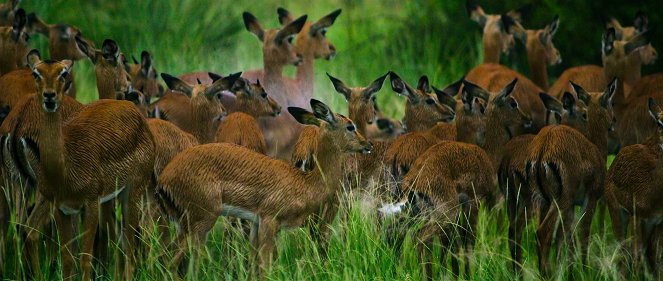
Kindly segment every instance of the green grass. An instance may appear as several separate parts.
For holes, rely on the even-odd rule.
[[[462,1],[415,1],[377,0],[283,1],[278,5],[270,1],[200,1],[186,0],[130,1],[54,0],[50,1],[24,1],[24,9],[35,12],[48,23],[69,23],[78,26],[85,36],[100,44],[105,37],[117,40],[123,52],[138,56],[143,49],[152,52],[157,70],[175,75],[200,70],[228,73],[262,67],[260,43],[255,36],[244,30],[240,12],[247,10],[256,15],[265,28],[277,27],[276,7],[282,5],[296,15],[308,12],[310,18],[317,19],[340,7],[344,11],[327,35],[339,51],[334,61],[317,61],[315,96],[329,103],[339,112],[346,113],[348,107],[341,95],[335,93],[324,73],[329,72],[350,85],[364,85],[391,69],[414,85],[420,75],[427,74],[434,85],[441,86],[456,80],[481,61],[479,26],[467,19]],[[357,202],[352,201],[340,209],[326,259],[322,259],[306,229],[283,231],[278,240],[278,256],[269,278],[281,280],[420,280],[420,274],[411,234],[407,240],[399,257],[385,241],[384,228],[379,225],[376,216],[360,213]],[[248,277],[248,242],[235,230],[228,231],[228,222],[220,218],[195,264],[190,265],[189,280],[242,280]],[[481,210],[477,231],[477,242],[472,257],[471,280],[512,280],[503,205],[494,210]],[[590,239],[590,263],[584,269],[578,262],[570,268],[579,280],[619,279],[616,271],[617,245],[611,234],[595,228]],[[12,221],[6,241],[8,252],[3,265],[6,279],[19,279],[26,268],[21,261],[24,253],[17,232],[24,231]],[[147,260],[136,272],[140,280],[172,280],[159,255],[162,249],[155,236],[148,236],[144,239],[153,247]],[[79,99],[83,102],[91,102],[97,98],[93,66],[88,59],[76,64],[76,80]],[[539,279],[534,234],[536,222],[525,228],[525,280]],[[404,108],[404,99],[397,97],[385,86],[378,96],[378,102],[386,115],[401,118]],[[32,43],[46,54],[45,38],[35,35]],[[445,278],[451,278],[446,261],[435,269],[446,273]],[[59,273],[60,267],[56,261],[55,271],[46,265],[46,272]],[[555,279],[564,279],[566,269],[557,273]],[[46,279],[59,279],[49,274]],[[292,76],[294,68],[286,70]],[[107,279],[122,279],[111,275]]]

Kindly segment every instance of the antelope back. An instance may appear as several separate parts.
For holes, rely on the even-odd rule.
[[[403,121],[409,131],[424,131],[431,128],[439,122],[451,122],[455,117],[455,110],[448,105],[440,102],[437,95],[432,92],[427,76],[422,76],[419,81],[418,85],[416,89],[409,85],[393,72],[390,72],[391,87],[397,94],[405,96],[407,98],[405,111],[405,115]]]

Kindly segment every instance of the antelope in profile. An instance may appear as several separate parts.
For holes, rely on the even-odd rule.
[[[281,106],[276,103],[265,91],[259,82],[255,84],[251,83],[245,78],[238,78],[235,82],[230,91],[236,96],[236,111],[228,115],[219,126],[216,136],[216,142],[225,143],[232,143],[243,146],[262,154],[265,154],[267,150],[264,137],[257,120],[262,117],[275,117],[280,115],[281,111]]]
[[[181,231],[177,239],[179,247],[173,259],[174,265],[180,265],[189,237],[196,248],[204,244],[207,234],[214,225],[219,215],[239,217],[253,222],[251,240],[257,259],[260,279],[264,279],[276,251],[275,239],[280,227],[300,227],[309,215],[316,211],[339,190],[345,153],[358,152],[370,152],[372,146],[356,130],[354,123],[350,119],[334,113],[322,102],[311,100],[312,113],[300,108],[291,107],[287,110],[300,122],[321,127],[316,158],[316,170],[305,174],[282,161],[271,158],[242,147],[231,144],[205,144],[188,149],[178,155],[167,166],[158,180],[158,193],[162,206],[170,217],[178,220]],[[191,174],[190,169],[200,171]]]
[[[528,149],[536,136],[532,134],[524,134],[513,138],[505,145],[503,157],[497,168],[499,186],[506,199],[509,224],[509,246],[512,258],[513,272],[519,272],[519,267],[522,262],[522,251],[521,244],[523,231],[527,219],[534,213],[537,206],[532,198],[535,191],[530,188],[525,164],[528,156]],[[581,96],[587,100],[578,102],[572,93],[566,92],[561,101],[544,93],[539,94],[548,111],[546,120],[548,124],[561,124],[568,125],[574,128],[583,129],[587,127],[587,107],[584,102],[590,103],[589,96]]]
[[[550,276],[548,257],[553,235],[557,222],[561,218],[561,231],[570,249],[568,259],[573,259],[573,249],[576,245],[572,239],[576,204],[582,204],[583,214],[579,220],[581,259],[584,265],[586,259],[591,223],[597,202],[603,192],[606,162],[608,151],[608,132],[613,125],[612,99],[617,91],[617,82],[613,79],[604,93],[590,94],[577,85],[573,84],[578,98],[589,101],[587,112],[587,126],[578,130],[562,124],[544,127],[534,138],[528,148],[526,164],[527,177],[535,195],[543,199],[539,226],[536,233],[540,272],[545,276]]]
[[[197,139],[199,143],[209,143],[215,140],[218,128],[221,121],[227,114],[225,109],[221,103],[220,98],[222,91],[230,90],[232,86],[242,73],[236,73],[223,78],[219,78],[211,84],[203,84],[191,85],[173,76],[166,73],[161,73],[161,77],[166,83],[169,89],[181,93],[175,93],[167,94],[156,103],[154,107],[155,117],[169,121],[173,123],[185,131],[194,135]]]
[[[15,16],[15,14],[19,8],[19,3],[20,5],[21,0],[10,0],[6,2],[1,4],[0,5],[0,26],[8,26],[12,25],[13,20]]]
[[[627,68],[627,76],[624,82],[631,85],[635,84],[641,77],[641,66],[646,65],[653,64],[657,58],[657,51],[651,44],[647,44],[639,48],[633,54],[628,55],[626,64]],[[649,30],[647,15],[642,11],[638,11],[635,16],[634,22],[634,26],[624,27],[615,19],[611,18],[609,23],[607,24],[607,28],[615,28],[615,40],[628,41],[641,34]]]
[[[21,8],[16,11],[13,18],[13,22],[11,26],[0,26],[0,75],[3,75],[17,69],[25,64],[25,58],[29,48],[28,44],[29,36],[25,27],[27,22],[25,11]]]
[[[534,30],[526,30],[527,38],[526,45],[530,75],[532,81],[543,90],[549,90],[547,66],[551,66],[559,64],[562,62],[562,58],[559,52],[554,45],[552,40],[557,31],[559,24],[559,17],[555,16],[552,22],[542,29]]]
[[[138,243],[141,204],[154,164],[154,141],[144,118],[130,102],[105,100],[87,105],[65,124],[62,117],[64,93],[69,86],[65,79],[72,66],[72,60],[43,61],[32,51],[28,57],[29,66],[33,70],[38,89],[37,100],[42,108],[38,129],[42,140],[39,144],[41,174],[37,182],[39,190],[45,200],[39,201],[30,215],[27,224],[30,229],[26,245],[30,255],[32,267],[39,279],[40,275],[39,254],[39,231],[48,222],[51,209],[55,208],[56,225],[62,241],[72,241],[71,228],[64,227],[71,224],[72,215],[84,208],[83,227],[80,262],[84,281],[92,278],[92,248],[100,213],[99,204],[117,197],[121,192],[127,192],[127,199],[123,209],[128,247],[129,264],[126,269],[126,279],[132,278],[135,249]],[[65,278],[72,276],[74,263],[69,244],[63,242],[61,249]]]
[[[480,6],[473,1],[466,1],[466,8],[471,19],[479,24],[483,29],[482,33],[483,55],[483,63],[493,63],[498,64],[502,53],[507,54],[515,47],[515,42],[514,37],[524,38],[526,33],[520,22],[524,9],[515,10],[501,15],[496,15],[486,14]]]
[[[110,39],[105,39],[100,50],[96,49],[87,42],[83,40],[79,37],[75,37],[77,44],[81,51],[87,55],[95,66],[95,70],[99,99],[116,99],[116,92],[126,92],[130,83],[124,65],[119,47],[116,42]]]
[[[422,75],[415,90],[405,82],[396,74],[392,72],[390,76],[392,89],[397,93],[407,97],[404,121],[408,129],[407,133],[396,138],[389,146],[386,152],[385,161],[390,167],[391,174],[398,180],[404,176],[417,158],[422,153],[429,147],[441,140],[456,140],[456,129],[450,122],[456,117],[456,101],[454,97],[460,88],[462,79],[451,84],[444,89],[433,92],[426,76]]]
[[[656,277],[659,273],[658,239],[661,235],[661,223],[663,219],[663,210],[660,203],[663,197],[660,181],[660,176],[663,172],[663,116],[660,108],[653,98],[648,98],[648,104],[650,116],[658,126],[658,131],[654,133],[642,144],[636,144],[624,147],[615,158],[608,172],[605,189],[605,196],[609,208],[614,234],[621,246],[624,246],[630,218],[633,218],[634,239],[630,256],[636,261],[641,260],[641,255],[645,257],[649,269]],[[641,269],[637,266],[632,269],[636,271]]]
[[[149,105],[152,97],[159,97],[163,96],[164,89],[158,82],[158,73],[153,64],[153,60],[151,54],[146,51],[141,51],[141,60],[139,61],[132,57],[134,64],[125,64],[126,70],[130,75],[132,87],[141,91],[144,95],[147,104]]]

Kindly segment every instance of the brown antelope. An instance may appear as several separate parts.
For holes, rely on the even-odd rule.
[[[636,83],[641,77],[641,66],[646,65],[653,64],[657,58],[657,50],[650,44],[640,47],[634,54],[627,56],[627,71],[628,75],[626,80],[624,82],[631,85]],[[638,11],[635,16],[634,25],[629,27],[624,27],[615,19],[613,17],[607,25],[607,28],[613,27],[615,30],[615,36],[617,40],[628,41],[649,29],[648,24],[648,18],[642,11]]]
[[[568,81],[572,81],[590,92],[599,92],[605,89],[606,86],[609,81],[605,78],[603,67],[596,65],[584,65],[582,66],[572,67],[565,70],[556,81],[549,89],[549,94],[557,99],[561,99],[566,92],[573,92],[573,91]]]
[[[130,65],[125,63],[126,71],[131,75],[131,83],[134,88],[139,90],[144,94],[146,102],[149,106],[152,97],[162,97],[164,89],[158,82],[158,75],[157,71],[154,67],[152,57],[150,53],[146,51],[141,51],[141,58],[140,62],[134,59],[134,63]]]
[[[520,23],[522,10],[511,11],[507,14],[495,15],[486,14],[480,6],[473,1],[466,1],[466,8],[471,19],[479,24],[483,29],[482,36],[483,52],[483,63],[499,63],[501,53],[508,54],[510,50],[514,48],[515,44],[514,36],[521,38],[527,36],[525,30]]]
[[[547,66],[560,64],[562,60],[560,53],[555,47],[552,40],[558,28],[559,22],[559,17],[555,16],[552,22],[542,29],[536,30],[526,30],[527,36],[526,44],[530,76],[532,81],[543,90],[549,90]]]
[[[219,215],[239,217],[253,221],[252,238],[253,249],[257,252],[257,262],[260,278],[264,279],[276,249],[275,239],[280,227],[300,227],[309,215],[317,210],[325,202],[339,190],[342,173],[343,154],[351,152],[370,152],[372,146],[356,130],[354,123],[348,118],[333,113],[326,105],[316,100],[311,100],[312,113],[300,108],[291,107],[287,110],[300,122],[321,127],[316,158],[316,169],[306,174],[283,162],[232,144],[209,144],[193,147],[176,156],[165,169],[158,180],[158,195],[167,214],[172,218],[178,219],[181,231],[178,237],[179,248],[173,260],[174,264],[178,265],[183,256],[189,236],[195,248],[204,243],[207,234],[215,223]],[[186,172],[195,167],[197,173]]]
[[[33,13],[27,14],[27,27],[30,31],[30,33],[38,33],[47,37],[48,39],[49,54],[53,60],[61,60],[68,59],[76,61],[88,57],[79,48],[76,42],[76,37],[80,40],[88,43],[88,45],[95,46],[90,41],[82,37],[82,33],[77,27],[66,24],[47,24]],[[75,83],[72,83],[72,87],[67,94],[75,98],[76,94]],[[74,81],[74,73],[71,72],[68,79]]]
[[[364,136],[367,126],[374,123],[376,118],[375,105],[375,96],[381,89],[387,74],[384,75],[375,80],[369,85],[365,87],[348,87],[340,80],[328,74],[327,74],[337,92],[343,95],[348,103],[349,113],[349,117],[355,121],[357,131]],[[319,138],[319,129],[315,126],[305,126],[300,135],[294,148],[291,159],[291,163],[297,168],[307,172],[312,170],[314,161],[313,157],[316,153],[315,149],[318,147],[317,142]]]
[[[401,121],[391,118],[386,118],[382,117],[377,119],[374,124],[368,125],[366,131],[367,139],[386,142],[392,141],[399,136],[405,132]]]
[[[228,115],[219,126],[216,136],[216,142],[225,143],[232,143],[243,146],[262,154],[265,154],[267,150],[264,137],[257,120],[262,117],[275,117],[281,114],[281,106],[276,103],[264,90],[259,81],[255,84],[251,83],[245,78],[238,78],[230,91],[236,96],[236,111]]]
[[[574,243],[572,237],[576,205],[581,205],[583,214],[579,220],[581,259],[584,265],[586,259],[591,223],[597,202],[603,191],[606,161],[608,152],[608,132],[613,125],[612,99],[617,90],[617,82],[613,79],[604,93],[590,94],[577,85],[573,85],[579,99],[589,101],[587,112],[587,125],[579,130],[563,125],[546,126],[535,136],[528,148],[526,166],[529,183],[536,197],[543,199],[539,226],[537,230],[539,269],[544,276],[550,276],[548,257],[553,235],[557,222],[561,218],[561,231],[569,248],[569,261],[573,258]]]
[[[526,221],[534,212],[535,203],[532,197],[533,193],[528,184],[526,165],[528,154],[528,148],[536,136],[532,134],[525,134],[512,138],[505,146],[504,155],[497,169],[499,186],[506,199],[509,224],[509,244],[514,272],[519,272],[519,267],[522,261],[522,250],[521,246],[522,234]],[[544,93],[539,94],[547,110],[547,124],[562,124],[581,129],[587,128],[587,108],[584,101],[578,103],[573,94],[566,92],[561,101]]]
[[[161,73],[161,76],[171,90],[183,93],[184,94],[176,93],[167,94],[156,103],[154,107],[155,117],[172,122],[186,132],[193,134],[197,139],[200,144],[214,142],[220,122],[227,114],[220,100],[221,92],[230,89],[241,74],[237,73],[218,79],[211,84],[202,84],[192,85],[166,73]],[[183,106],[177,103],[183,103]]]
[[[25,65],[25,58],[28,52],[28,42],[29,36],[26,30],[26,23],[27,21],[25,11],[22,9],[18,9],[14,16],[12,26],[4,26],[0,27],[0,75],[6,74]]]
[[[70,225],[71,215],[85,209],[80,259],[84,281],[92,278],[92,248],[98,222],[100,202],[111,200],[122,192],[127,192],[127,204],[123,207],[128,246],[127,253],[130,258],[125,277],[130,280],[132,275],[133,254],[138,241],[141,202],[154,165],[154,141],[144,118],[130,102],[106,100],[87,105],[65,124],[62,119],[64,93],[68,87],[65,78],[72,65],[71,60],[55,61],[41,61],[39,57],[31,53],[28,58],[29,66],[33,70],[38,89],[38,101],[43,108],[38,128],[42,140],[39,144],[41,176],[38,180],[38,189],[45,200],[38,202],[28,219],[27,225],[31,228],[26,244],[30,254],[32,267],[39,278],[40,269],[38,254],[39,234],[36,230],[42,229],[48,221],[52,206],[56,208],[56,223],[62,241],[71,241],[71,230],[64,226]],[[65,272],[65,278],[72,275],[73,258],[68,243],[62,243],[61,250]]]
[[[653,98],[648,98],[649,111],[658,128],[658,132],[654,133],[642,144],[636,144],[624,147],[615,158],[608,172],[605,189],[605,197],[608,204],[615,236],[620,244],[624,245],[629,224],[629,219],[633,217],[633,227],[635,239],[631,242],[633,251],[630,255],[636,261],[640,259],[641,255],[646,257],[647,264],[655,277],[658,276],[660,258],[657,254],[658,247],[656,239],[662,234],[663,209],[660,203],[663,198],[661,191],[660,177],[663,173],[663,114]],[[633,271],[640,270],[636,266]]]
[[[116,42],[110,39],[105,39],[100,50],[96,49],[87,42],[81,39],[77,36],[75,38],[79,49],[88,56],[95,66],[95,70],[98,94],[100,99],[116,99],[116,92],[126,92],[130,84],[128,74],[125,69],[124,64],[121,58],[121,53],[119,47]]]
[[[397,137],[389,146],[386,152],[385,160],[393,177],[398,181],[406,174],[410,167],[421,153],[439,141],[444,140],[454,140],[456,136],[455,127],[450,123],[455,118],[456,100],[453,98],[457,93],[461,85],[462,79],[451,84],[443,90],[432,93],[427,76],[422,76],[419,81],[417,89],[413,89],[396,74],[392,72],[390,76],[392,89],[397,93],[407,97],[404,121],[409,133]]]
[[[0,5],[0,26],[8,26],[12,25],[12,24],[15,14],[19,8],[18,5],[20,4],[21,0],[10,0],[6,2],[1,4]]]
[[[531,125],[526,123],[528,132],[536,132],[545,125],[545,107],[537,94],[543,91],[530,80],[519,73],[501,65],[489,63],[487,64],[482,64],[474,68],[466,75],[465,80],[472,83],[489,92],[498,92],[515,79],[518,79],[518,84],[513,93],[513,97],[518,101],[519,107],[525,114],[529,115],[532,121]]]

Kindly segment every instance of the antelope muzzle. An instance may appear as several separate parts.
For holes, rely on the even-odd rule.
[[[56,97],[56,92],[52,91],[45,91],[41,94],[43,95],[43,102],[42,106],[46,112],[51,112],[51,113],[56,111],[58,107],[58,103]]]

